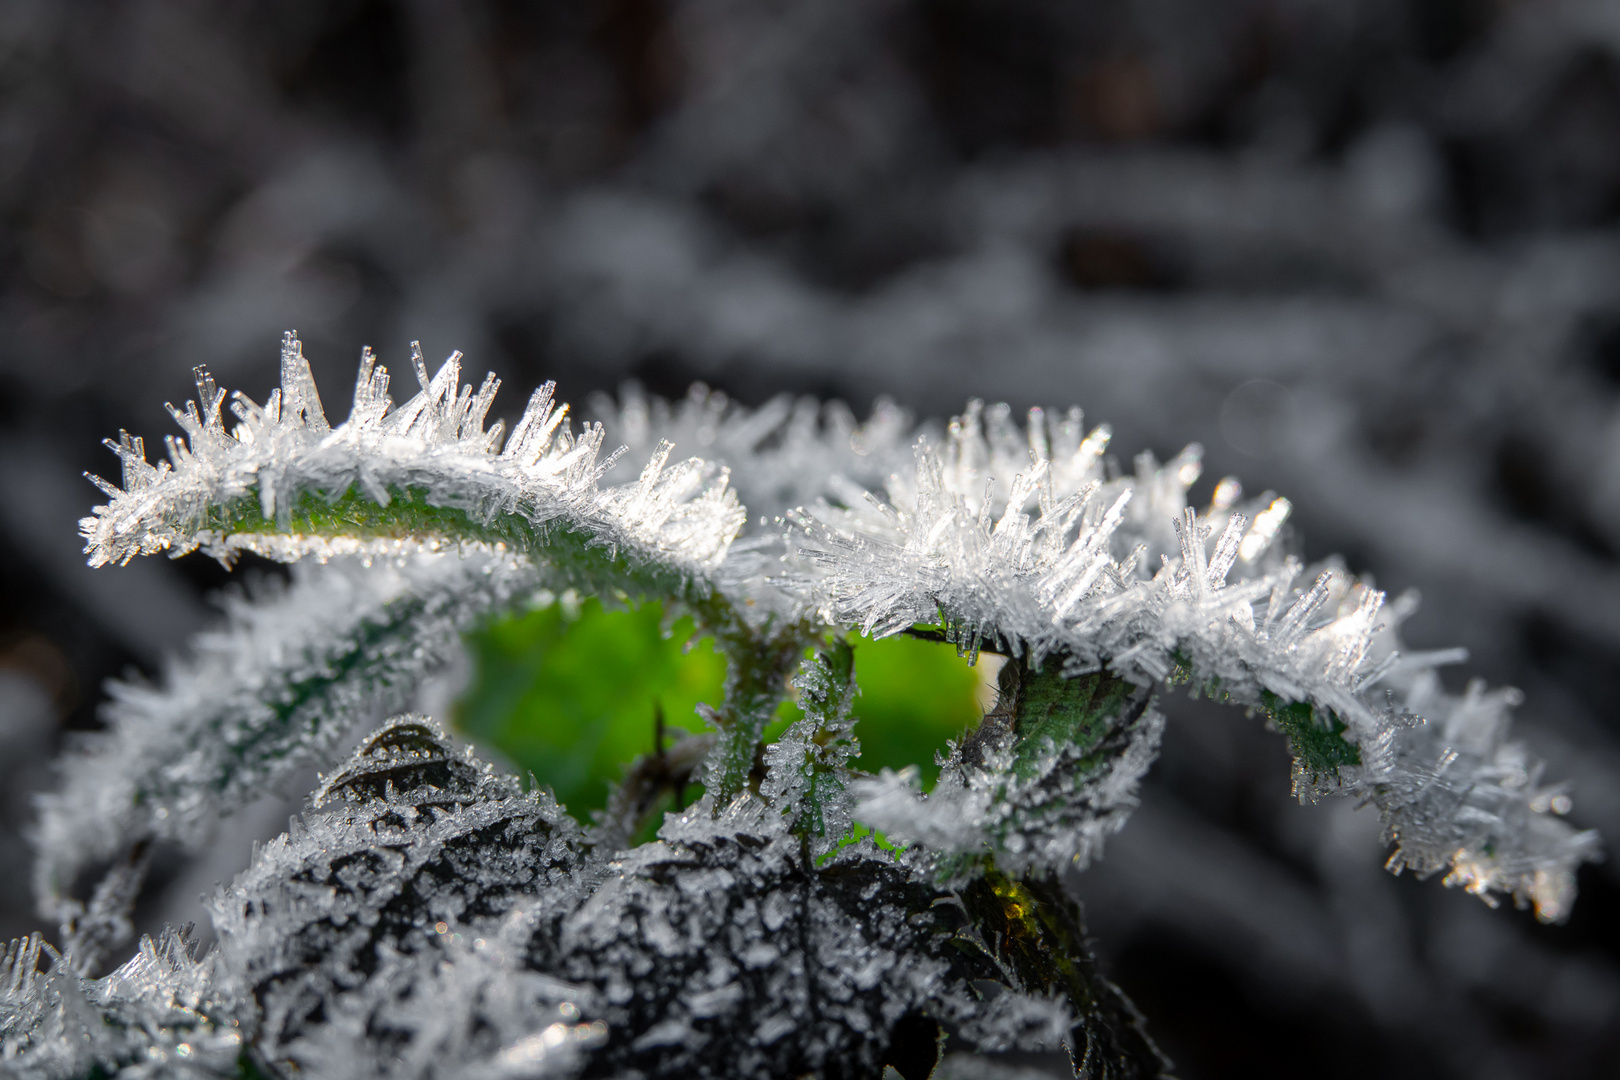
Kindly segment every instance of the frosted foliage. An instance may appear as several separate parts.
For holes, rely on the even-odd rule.
[[[243,1043],[241,1028],[227,999],[215,991],[213,957],[198,959],[185,935],[167,930],[158,941],[143,937],[135,957],[101,980],[78,976],[38,935],[14,942],[0,954],[0,1076],[29,1080],[77,1080],[93,1074],[126,1079],[235,1077]]]
[[[792,618],[802,615],[804,596],[776,588],[774,579],[783,549],[781,516],[816,499],[878,485],[909,462],[909,441],[914,432],[911,416],[887,400],[879,400],[867,422],[860,423],[844,404],[780,395],[754,410],[700,384],[678,403],[648,396],[632,383],[624,388],[617,401],[603,394],[593,400],[593,410],[610,438],[629,447],[610,468],[604,479],[626,481],[633,477],[633,461],[667,443],[677,451],[695,453],[729,469],[734,488],[746,508],[746,521],[716,575],[723,590],[748,596],[752,610]]]
[[[467,752],[455,753],[434,723],[415,714],[390,721],[322,784],[303,820],[258,851],[252,866],[212,900],[221,964],[230,985],[257,1005],[256,1046],[270,1061],[292,1061],[305,1076],[572,1076],[586,1048],[602,1041],[606,1029],[583,1014],[591,998],[585,990],[524,970],[521,959],[529,926],[564,911],[586,887],[579,829],[547,794],[525,794],[515,779],[498,775]]]
[[[253,866],[212,901],[221,982],[255,1004],[254,1047],[269,1063],[294,1062],[305,1076],[546,1076],[574,1074],[773,1077],[822,1070],[843,1075],[880,1064],[889,1033],[903,1016],[926,1015],[977,1049],[1058,1048],[1074,1020],[1061,998],[1027,990],[986,941],[966,926],[960,902],[868,843],[845,849],[818,868],[778,813],[757,797],[745,797],[717,816],[706,802],[666,821],[658,840],[611,861],[586,846],[579,830],[555,803],[453,750],[431,720],[407,715],[389,722],[322,784],[303,820],[257,852]],[[986,997],[970,985],[972,978],[998,980],[1004,992]]]
[[[1167,1074],[1131,1005],[1095,968],[1080,915],[1057,875],[1096,859],[1130,814],[1164,727],[1153,694],[1175,684],[1262,714],[1288,738],[1300,798],[1346,795],[1377,808],[1393,851],[1388,862],[1562,920],[1598,838],[1563,822],[1571,798],[1508,733],[1514,690],[1444,692],[1435,670],[1461,652],[1409,653],[1397,634],[1416,601],[1385,596],[1332,561],[1308,570],[1288,552],[1288,500],[1222,479],[1205,509],[1187,505],[1202,459],[1195,445],[1163,464],[1147,452],[1124,474],[1081,413],[970,406],[944,428],[917,428],[890,404],[860,425],[846,409],[784,398],[750,410],[701,388],[674,406],[629,390],[576,436],[546,384],[509,435],[484,424],[496,383],[461,387],[458,355],[432,376],[413,353],[420,392],[394,407],[386,373],[365,352],[348,421],[331,428],[295,336],[283,344],[281,386],[263,407],[238,396],[226,431],[221,392],[204,372],[164,464],[146,464],[139,439],[123,438],[124,482],[83,526],[93,564],[201,548],[228,562],[241,549],[295,561],[291,583],[227,595],[224,621],[153,684],[115,684],[104,730],[65,756],[60,789],[40,802],[36,887],[43,910],[63,923],[61,955],[36,938],[13,945],[0,972],[0,1069],[28,1077],[266,1073],[340,1077],[758,1077],[877,1074],[890,1065],[922,1070],[945,1035],[952,1053],[1066,1048],[1080,1077],[1123,1079]],[[211,901],[218,947],[202,958],[171,933],[101,980],[92,977],[125,937],[155,842],[197,843],[215,820],[312,762],[325,767],[357,726],[402,708],[477,620],[567,586],[617,601],[662,600],[712,638],[729,663],[722,700],[698,707],[714,727],[635,761],[587,831],[552,799],[455,748],[434,721],[410,714],[384,723],[320,784],[305,813]],[[920,792],[915,768],[871,777],[856,770],[854,631],[942,638],[975,661],[984,649],[1002,656],[996,705],[947,751],[933,792]],[[664,797],[700,776],[708,794],[633,847]],[[767,746],[762,732],[791,698],[803,714]],[[858,823],[905,847],[856,840]],[[610,434],[631,452],[600,455]]]
[[[851,712],[858,689],[855,683],[853,649],[842,640],[807,663],[795,681],[804,713],[765,752],[766,775],[760,786],[760,794],[780,810],[790,823],[809,834],[813,849],[818,855],[848,835],[851,825],[851,800],[848,793],[849,763],[859,752],[859,744],[853,735],[855,719]]]
[[[1575,833],[1556,816],[1571,807],[1567,783],[1544,783],[1543,766],[1523,745],[1504,738],[1518,693],[1510,687],[1487,692],[1482,681],[1474,680],[1462,696],[1444,694],[1432,670],[1421,669],[1397,680],[1406,713],[1426,718],[1421,726],[1396,728],[1370,751],[1366,783],[1379,783],[1386,841],[1397,846],[1387,865],[1397,873],[1408,867],[1421,874],[1444,872],[1446,884],[1460,886],[1492,903],[1496,890],[1533,903],[1546,918],[1563,918],[1576,900],[1575,870],[1582,859],[1596,857],[1599,845],[1596,832]],[[1436,842],[1413,842],[1426,836],[1450,837],[1455,846],[1449,849]]]
[[[598,984],[609,1029],[628,1033],[600,1050],[604,1074],[685,1077],[776,1077],[801,1074],[856,1075],[877,1071],[890,1033],[904,1016],[919,1012],[985,1049],[1059,1047],[1072,1017],[1061,1001],[1011,990],[987,1002],[967,982],[972,974],[1016,984],[974,935],[960,931],[960,906],[868,843],[846,847],[818,869],[773,809],[747,796],[716,817],[706,803],[667,819],[657,841],[631,851],[590,899],[562,922],[555,942],[535,942],[536,956],[554,949],[559,974]]]
[[[226,626],[196,639],[191,657],[171,662],[160,684],[112,683],[106,732],[88,737],[62,761],[62,788],[41,800],[35,885],[43,907],[62,918],[63,892],[80,871],[99,862],[118,859],[129,846],[146,839],[200,840],[218,816],[249,800],[308,761],[323,759],[360,719],[400,708],[423,675],[459,648],[459,634],[486,612],[530,595],[540,578],[528,560],[479,544],[454,553],[417,552],[368,563],[351,557],[295,566],[291,585],[225,595]]]
[[[1596,855],[1598,838],[1557,820],[1557,789],[1541,785],[1540,770],[1507,737],[1506,696],[1455,698],[1440,691],[1432,669],[1456,654],[1405,654],[1394,631],[1411,604],[1387,611],[1382,594],[1330,565],[1303,576],[1300,563],[1276,550],[1287,502],[1269,498],[1239,505],[1235,482],[1224,481],[1205,515],[1186,506],[1185,492],[1201,471],[1196,445],[1162,467],[1144,453],[1133,475],[1110,480],[1100,464],[1105,428],[1081,437],[1077,414],[1057,423],[1037,409],[1020,433],[1002,406],[985,411],[975,405],[952,423],[942,452],[920,438],[912,477],[891,480],[885,501],[873,496],[817,504],[792,516],[800,561],[797,582],[818,597],[824,617],[882,635],[943,618],[948,634],[971,653],[987,642],[1035,668],[1053,664],[1067,677],[1106,669],[1136,684],[1185,680],[1221,699],[1274,712],[1300,759],[1296,786],[1301,795],[1345,794],[1377,805],[1396,851],[1390,864],[1428,871],[1450,867],[1448,879],[1484,896],[1504,892],[1551,921],[1568,914],[1575,867]],[[1000,828],[987,818],[964,825],[955,789],[938,801],[934,836],[956,835],[964,850]],[[894,821],[902,796],[893,785],[868,789],[875,816]],[[906,810],[911,828],[925,828],[916,811]]]
[[[720,562],[745,513],[727,486],[727,476],[695,458],[670,466],[668,445],[657,447],[636,482],[610,489],[597,484],[609,462],[599,461],[603,429],[590,424],[576,437],[548,382],[534,393],[508,439],[501,423],[483,426],[500,381],[490,374],[477,391],[460,383],[460,353],[453,354],[431,378],[416,346],[411,356],[421,390],[397,407],[389,396],[389,375],[368,350],[363,353],[348,421],[330,427],[297,336],[287,333],[281,351],[281,385],[262,406],[237,392],[230,407],[239,422],[227,431],[221,411],[227,395],[201,367],[197,372],[198,400],[171,411],[187,438],[166,440],[169,461],[147,464],[141,439],[124,434],[113,448],[123,462],[123,488],[97,479],[112,501],[80,523],[93,566],[160,551],[177,554],[200,547],[225,560],[240,548],[283,559],[368,550],[391,551],[398,536],[473,536],[506,532],[526,540],[552,526],[568,528],[629,559],[698,575]],[[399,500],[419,502],[452,515],[412,516]],[[521,521],[527,530],[511,531],[507,517]],[[357,512],[354,500],[373,504]]]

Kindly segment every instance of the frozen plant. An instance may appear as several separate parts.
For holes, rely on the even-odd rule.
[[[1403,652],[1396,631],[1410,611],[1332,563],[1308,569],[1284,549],[1289,502],[1222,479],[1204,511],[1186,505],[1201,464],[1197,446],[1162,464],[1144,452],[1124,474],[1077,409],[1027,417],[975,402],[941,431],[883,405],[862,425],[840,406],[781,400],[750,411],[700,388],[674,405],[629,392],[577,432],[546,384],[509,433],[485,422],[498,382],[462,386],[458,353],[432,375],[413,346],[417,392],[396,406],[386,371],[364,352],[348,421],[330,426],[296,336],[285,336],[279,389],[263,405],[223,392],[204,371],[159,464],[127,433],[116,444],[124,476],[82,526],[92,565],[202,549],[228,565],[243,550],[298,564],[288,585],[229,600],[225,627],[203,636],[157,685],[117,685],[101,732],[67,754],[58,791],[40,802],[36,887],[43,912],[61,925],[59,951],[35,938],[13,944],[0,967],[0,1070],[14,1076],[669,1077],[928,1076],[947,1058],[958,1076],[977,1053],[1066,1050],[1077,1077],[1152,1077],[1169,1070],[1130,1003],[1099,971],[1060,875],[1097,857],[1130,813],[1164,725],[1154,695],[1176,684],[1262,715],[1287,737],[1301,800],[1348,795],[1381,815],[1395,873],[1405,868],[1563,920],[1598,839],[1563,822],[1571,800],[1507,734],[1512,690],[1445,692],[1434,670],[1459,654]],[[657,600],[716,642],[729,667],[721,699],[698,708],[711,728],[629,763],[606,809],[583,827],[546,790],[499,772],[423,715],[395,715],[476,621],[567,589],[628,605]],[[939,782],[925,794],[914,771],[856,771],[854,633],[915,635],[1002,657],[996,704],[942,756]],[[216,820],[313,761],[327,771],[303,814],[209,901],[217,943],[204,953],[174,930],[107,975],[97,975],[131,933],[131,913],[154,844],[198,845]],[[791,695],[803,714],[767,746],[766,725]],[[660,796],[697,780],[702,799],[664,815]]]

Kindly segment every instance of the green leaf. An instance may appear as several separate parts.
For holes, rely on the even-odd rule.
[[[1104,671],[1066,679],[1058,674],[1055,663],[1038,672],[1020,668],[1015,660],[1003,667],[1002,682],[1004,687],[1016,679],[1015,688],[1017,703],[1015,730],[1018,737],[1015,751],[1014,772],[1025,779],[1034,775],[1047,744],[1078,747],[1085,756],[1080,761],[1082,774],[1088,770],[1090,753],[1100,750],[1107,739],[1116,732],[1132,685]]]
[[[631,760],[654,749],[655,705],[662,707],[665,725],[695,732],[707,730],[694,706],[721,701],[726,661],[707,636],[688,649],[692,620],[680,618],[666,635],[663,607],[652,602],[631,610],[608,610],[592,599],[571,612],[561,604],[495,620],[468,636],[476,675],[456,709],[455,723],[464,734],[502,754],[519,769],[532,772],[581,818],[604,804],[608,789]],[[861,752],[851,765],[866,772],[918,764],[928,788],[938,778],[934,755],[979,720],[986,667],[970,667],[951,645],[899,636],[876,640],[852,636],[858,696],[854,707]],[[784,702],[763,736],[773,742],[803,712],[796,703]]]
[[[1271,691],[1262,691],[1262,699],[1267,715],[1288,738],[1290,749],[1302,770],[1313,777],[1336,776],[1341,765],[1360,765],[1361,759],[1359,747],[1343,738],[1347,726],[1339,716],[1330,710],[1315,709],[1308,701],[1286,702]]]
[[[521,770],[531,772],[582,820],[605,804],[609,787],[637,755],[653,752],[658,709],[666,725],[697,733],[706,730],[695,705],[720,701],[726,664],[708,637],[686,648],[695,630],[691,618],[678,619],[666,633],[663,608],[655,603],[609,611],[593,598],[572,611],[561,603],[495,621],[469,635],[476,678],[456,707],[455,724],[469,737],[500,752]]]

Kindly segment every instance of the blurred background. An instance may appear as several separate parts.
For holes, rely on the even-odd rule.
[[[280,331],[296,327],[339,417],[362,343],[400,370],[410,339],[503,376],[508,419],[545,377],[574,403],[631,379],[669,396],[700,379],[751,405],[782,391],[843,398],[862,414],[883,394],[923,416],[947,415],[973,394],[1022,406],[1078,404],[1113,428],[1121,457],[1201,442],[1208,453],[1197,500],[1225,473],[1290,496],[1307,557],[1338,553],[1392,592],[1422,586],[1412,645],[1470,649],[1452,688],[1476,673],[1524,689],[1517,732],[1575,786],[1574,821],[1620,839],[1620,4],[1579,0],[609,0],[569,3],[336,0],[321,3],[2,0],[0,16],[0,938],[33,928],[21,829],[63,736],[95,726],[104,679],[147,673],[215,616],[205,599],[227,576],[198,557],[87,571],[74,525],[97,498],[80,473],[115,469],[98,440],[128,427],[155,448],[198,363],[260,400],[274,383]],[[1377,821],[1348,805],[1296,806],[1282,740],[1242,714],[1172,698],[1167,741],[1138,813],[1101,864],[1075,879],[1101,953],[1186,1077],[1591,1077],[1620,1075],[1620,863],[1585,868],[1574,917],[1562,927],[1382,870]],[[275,799],[227,828],[238,847],[281,828],[296,799]],[[170,868],[166,917],[184,917],[217,874]]]

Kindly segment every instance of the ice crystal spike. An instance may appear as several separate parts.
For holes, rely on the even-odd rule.
[[[198,958],[186,933],[167,931],[157,939],[143,938],[133,959],[102,979],[88,979],[73,971],[37,935],[0,950],[0,1075],[19,1080],[60,1080],[93,1075],[123,1077],[170,1076],[186,1080],[237,1077],[244,1052],[242,1029],[232,1003],[215,986],[213,957]]]
[[[630,452],[609,476],[626,481],[635,475],[636,464],[646,460],[661,441],[669,441],[678,453],[694,454],[732,468],[731,481],[749,512],[751,529],[835,492],[842,482],[875,487],[908,461],[912,422],[909,415],[889,401],[879,400],[870,419],[862,426],[844,405],[780,396],[757,410],[739,406],[718,393],[696,385],[686,399],[673,403],[649,397],[633,385],[622,390],[619,402],[601,395],[591,402],[611,441],[625,444]]]

